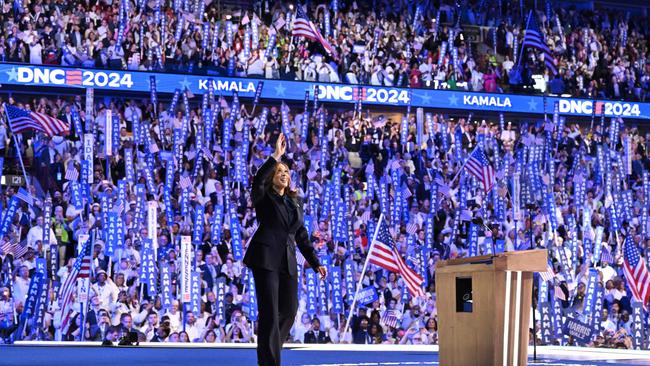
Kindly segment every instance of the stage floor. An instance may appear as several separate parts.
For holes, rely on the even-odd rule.
[[[188,344],[180,346],[172,346],[168,344],[142,344],[138,347],[100,347],[95,343],[82,344],[39,342],[20,342],[19,344],[0,347],[0,365],[5,366],[49,365],[74,366],[112,366],[119,365],[160,366],[164,365],[185,366],[231,365],[240,366],[256,365],[256,354],[253,345],[242,345],[222,344],[218,345],[198,344]],[[438,365],[438,346],[359,345],[312,345],[286,345],[283,354],[283,365],[292,366],[325,366]],[[538,362],[532,362],[532,347],[530,351],[529,365],[561,366],[606,365],[650,365],[650,351],[639,351],[579,348],[573,347],[538,347]]]

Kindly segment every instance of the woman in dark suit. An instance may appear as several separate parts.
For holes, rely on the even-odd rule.
[[[280,366],[282,344],[287,338],[295,318],[298,306],[297,262],[295,253],[296,245],[311,267],[316,269],[323,279],[327,274],[326,267],[321,266],[304,225],[302,203],[296,192],[290,189],[290,176],[288,166],[280,161],[286,150],[285,136],[281,133],[276,142],[275,152],[261,166],[254,177],[251,195],[257,218],[260,224],[250,243],[243,261],[252,270],[255,281],[259,312],[257,356],[259,365]]]

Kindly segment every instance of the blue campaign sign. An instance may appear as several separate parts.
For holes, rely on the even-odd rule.
[[[576,340],[581,343],[588,343],[591,339],[592,331],[593,331],[592,327],[588,324],[575,318],[567,318],[564,328],[563,333],[568,336],[572,336]]]
[[[359,304],[366,305],[375,301],[378,300],[378,295],[376,290],[373,286],[369,286],[364,288],[360,290],[357,296],[357,300]]]
[[[175,89],[186,90],[198,95],[208,93],[210,88],[220,95],[227,96],[237,92],[240,97],[255,98],[258,82],[265,82],[260,98],[303,101],[307,90],[312,98],[316,92],[319,102],[334,102],[355,103],[360,97],[363,103],[402,106],[454,109],[536,114],[548,113],[553,114],[556,101],[560,115],[585,116],[599,115],[603,112],[606,117],[619,116],[625,118],[650,119],[650,103],[592,100],[573,98],[547,97],[545,104],[542,96],[482,93],[446,90],[393,88],[384,87],[278,80],[269,80],[198,75],[189,75],[111,70],[87,69],[30,65],[4,64],[0,63],[0,85],[44,86],[123,91],[150,92],[150,77],[155,75],[156,81],[157,93],[174,93]]]

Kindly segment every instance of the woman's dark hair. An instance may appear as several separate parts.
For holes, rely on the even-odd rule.
[[[74,315],[70,322],[70,324],[68,330],[66,334],[69,336],[71,336],[73,332],[77,330],[80,327],[78,326],[77,326],[76,322],[80,315],[79,313],[78,313]]]
[[[288,171],[289,169],[287,164],[283,162],[278,162],[275,167],[272,173],[267,176],[264,182],[264,187],[266,191],[272,189],[272,185],[273,179],[276,173],[280,166],[284,166]],[[292,190],[290,187],[291,181],[291,177],[289,174],[289,185],[285,188],[285,192],[290,198],[294,199],[298,198],[298,194],[297,190]]]

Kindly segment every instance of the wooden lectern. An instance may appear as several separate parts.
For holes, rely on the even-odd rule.
[[[438,317],[439,355],[440,365],[449,366],[473,365],[480,366],[491,365],[495,366],[526,365],[532,294],[533,272],[543,272],[547,270],[547,250],[530,250],[500,253],[494,256],[482,256],[440,261],[436,265],[436,286]]]

